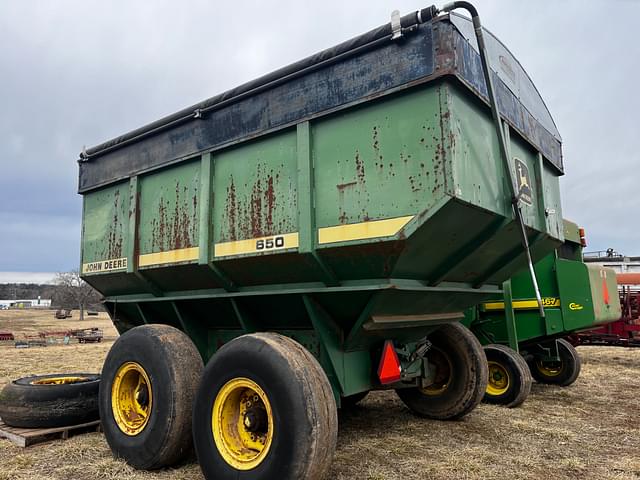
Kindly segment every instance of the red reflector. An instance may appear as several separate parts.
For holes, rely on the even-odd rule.
[[[382,384],[387,384],[399,381],[401,377],[401,366],[398,357],[391,340],[386,340],[384,346],[378,370],[378,375],[379,379]]]
[[[608,288],[606,282],[606,278],[604,278],[603,281],[603,299],[605,304],[608,305],[609,305],[610,300]]]
[[[582,247],[587,247],[586,237],[585,230],[584,228],[579,228],[579,232],[580,242]]]

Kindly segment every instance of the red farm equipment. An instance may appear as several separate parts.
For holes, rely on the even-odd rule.
[[[631,347],[640,347],[640,273],[619,273],[616,275],[622,311],[622,315],[619,320],[589,331],[581,332],[573,335],[568,339],[575,345],[601,345]]]

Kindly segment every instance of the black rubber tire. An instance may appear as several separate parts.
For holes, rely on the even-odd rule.
[[[360,402],[365,398],[366,398],[370,391],[365,391],[359,393],[347,396],[341,398],[341,409],[349,409],[353,408]]]
[[[471,331],[462,325],[457,323],[442,326],[428,337],[432,344],[431,350],[438,354],[447,356],[450,366],[449,383],[442,393],[435,395],[427,395],[417,387],[396,389],[396,393],[409,409],[416,414],[423,417],[440,420],[453,420],[458,419],[469,413],[481,402],[487,387],[488,375],[487,361],[481,345]],[[427,360],[431,354],[427,352]]]
[[[558,347],[558,352],[560,357],[561,369],[559,374],[552,376],[547,375],[538,368],[538,358],[534,355],[527,361],[532,377],[539,383],[561,386],[568,386],[574,383],[577,379],[581,370],[581,360],[579,355],[574,346],[563,338],[556,340]]]
[[[115,456],[123,459],[130,465],[138,469],[156,469],[174,464],[186,457],[192,450],[191,416],[194,397],[203,368],[203,361],[192,341],[181,331],[171,326],[155,324],[135,327],[119,337],[111,348],[103,366],[99,405],[103,430],[108,443]],[[147,425],[139,434],[132,436],[125,434],[116,423],[113,412],[111,398],[113,380],[119,368],[127,362],[137,362],[149,376],[153,401]]]
[[[49,428],[67,426],[91,422],[99,419],[98,396],[101,375],[85,373],[66,373],[32,376],[18,379],[5,386],[0,395],[0,417],[9,426],[21,428]],[[33,384],[32,382],[45,380],[60,377],[82,377],[88,380],[75,383],[61,384]]]
[[[498,344],[493,344],[484,346],[484,350],[488,363],[495,362],[507,373],[508,379],[508,385],[505,393],[495,394],[491,394],[488,386],[483,401],[487,403],[501,405],[509,408],[513,408],[522,404],[526,399],[531,391],[532,379],[528,366],[524,358],[516,351],[506,346]],[[491,365],[489,365],[489,385],[491,385],[492,379]]]
[[[301,345],[290,338],[274,333],[256,333],[239,337],[224,345],[211,359],[205,369],[194,406],[193,425],[195,448],[202,471],[206,479],[301,479],[320,479],[326,476],[336,447],[338,426],[336,402],[328,379],[315,357]],[[273,414],[273,439],[268,452],[262,461],[251,470],[240,470],[229,464],[220,454],[212,433],[212,419],[214,402],[221,388],[230,381],[237,378],[248,378],[260,386],[268,398]]]

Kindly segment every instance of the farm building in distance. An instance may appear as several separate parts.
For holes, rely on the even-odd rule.
[[[0,309],[19,308],[51,308],[51,299],[42,299],[39,297],[35,299],[22,299],[0,300]]]

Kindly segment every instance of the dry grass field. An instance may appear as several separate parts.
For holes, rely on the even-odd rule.
[[[341,413],[339,444],[331,474],[334,479],[575,479],[640,479],[640,350],[589,347],[579,349],[583,362],[583,371],[577,382],[567,389],[534,384],[532,395],[522,407],[510,410],[483,404],[461,422],[424,421],[410,414],[392,392],[375,392],[353,411]],[[22,449],[0,439],[0,480],[19,479],[130,479],[135,480],[202,479],[195,458],[173,469],[156,472],[138,472],[112,457],[102,434],[93,433]],[[11,379],[30,374],[78,371],[98,372],[112,341],[107,339],[104,343],[81,345],[75,344],[17,350],[11,345],[0,346],[0,387]],[[11,330],[22,335],[45,330],[100,326],[111,339],[116,335],[106,316],[89,317],[80,325],[76,318],[64,321],[54,320],[52,312],[0,311],[0,330]]]

